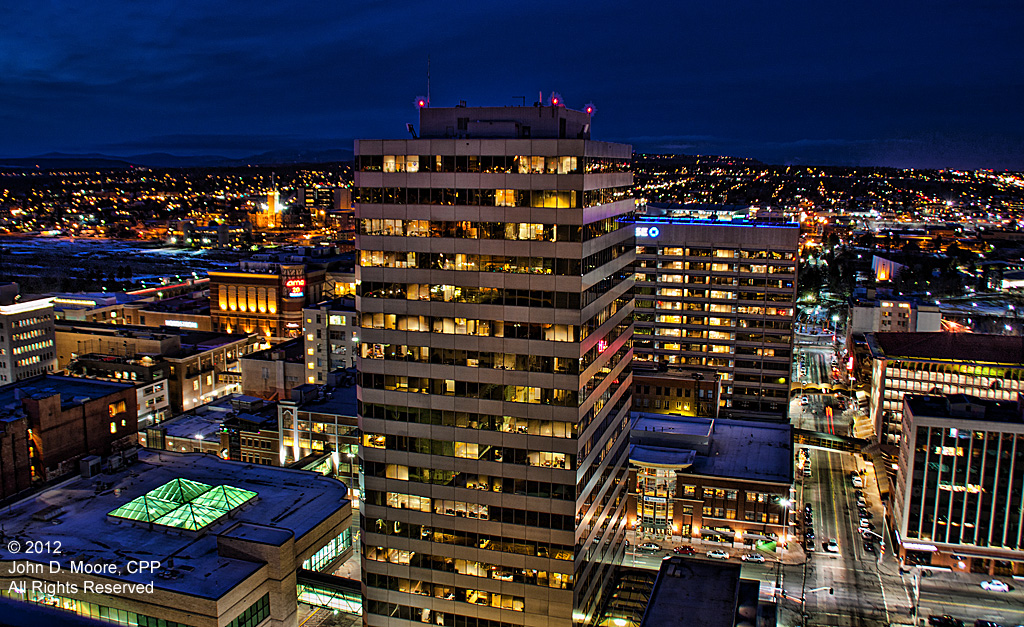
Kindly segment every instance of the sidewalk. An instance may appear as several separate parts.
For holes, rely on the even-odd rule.
[[[796,565],[803,564],[806,559],[806,555],[800,542],[795,541],[795,536],[790,541],[785,549],[777,548],[775,552],[758,551],[755,547],[736,542],[726,543],[695,538],[687,540],[656,540],[644,538],[637,541],[635,532],[631,530],[626,532],[626,539],[631,546],[651,542],[669,551],[680,546],[692,546],[699,555],[713,549],[721,549],[731,552],[735,557],[742,554],[756,552],[765,556],[768,561],[780,561],[787,565]]]

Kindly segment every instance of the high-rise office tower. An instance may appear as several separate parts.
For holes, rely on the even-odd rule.
[[[728,220],[700,217],[682,208],[648,207],[648,214],[637,219],[636,360],[676,367],[714,369],[721,380],[719,415],[726,418],[749,418],[784,421],[788,419],[793,330],[795,319],[799,225],[738,218]]]
[[[590,115],[560,106],[421,109],[419,139],[358,141],[355,146],[359,261],[357,307],[361,317],[359,400],[364,479],[363,558],[367,626],[422,624],[476,627],[592,625],[615,564],[622,560],[626,519],[627,423],[631,400],[632,266],[635,254],[633,226],[622,219],[632,212],[630,146],[590,141]]]

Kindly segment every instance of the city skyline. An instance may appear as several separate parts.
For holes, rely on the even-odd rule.
[[[166,3],[127,10],[111,2],[69,9],[62,4],[13,9],[0,53],[5,98],[0,115],[9,131],[0,145],[0,157],[13,158],[55,152],[131,155],[150,152],[241,156],[273,150],[350,149],[352,137],[395,136],[404,121],[415,120],[414,99],[426,95],[427,57],[431,59],[431,100],[436,106],[532,104],[558,91],[571,109],[596,104],[595,131],[610,141],[631,143],[639,151],[731,155],[773,163],[1024,169],[1024,131],[1013,115],[1024,87],[1005,75],[1023,54],[1013,35],[1024,22],[1024,9],[1010,2],[835,6],[733,4],[651,7],[641,14],[608,2],[543,6],[544,21],[523,22],[538,6],[502,7],[488,2],[464,6],[455,14],[438,15],[419,5],[242,7],[232,2],[216,2],[184,11]]]

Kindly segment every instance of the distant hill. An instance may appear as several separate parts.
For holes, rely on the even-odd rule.
[[[351,160],[354,153],[349,149],[332,149],[316,151],[288,150],[274,150],[241,158],[232,158],[216,155],[181,156],[165,153],[151,153],[129,156],[117,156],[95,153],[80,154],[50,153],[30,157],[12,158],[0,158],[0,168],[57,170],[80,169],[126,169],[139,166],[153,168],[222,167],[311,163],[327,163]]]

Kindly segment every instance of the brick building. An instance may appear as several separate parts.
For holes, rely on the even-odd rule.
[[[78,470],[77,460],[90,455],[108,456],[136,445],[138,429],[135,386],[124,383],[93,381],[79,378],[51,375],[41,375],[0,388],[0,473],[3,477],[0,498],[6,498],[38,481],[53,479]]]

